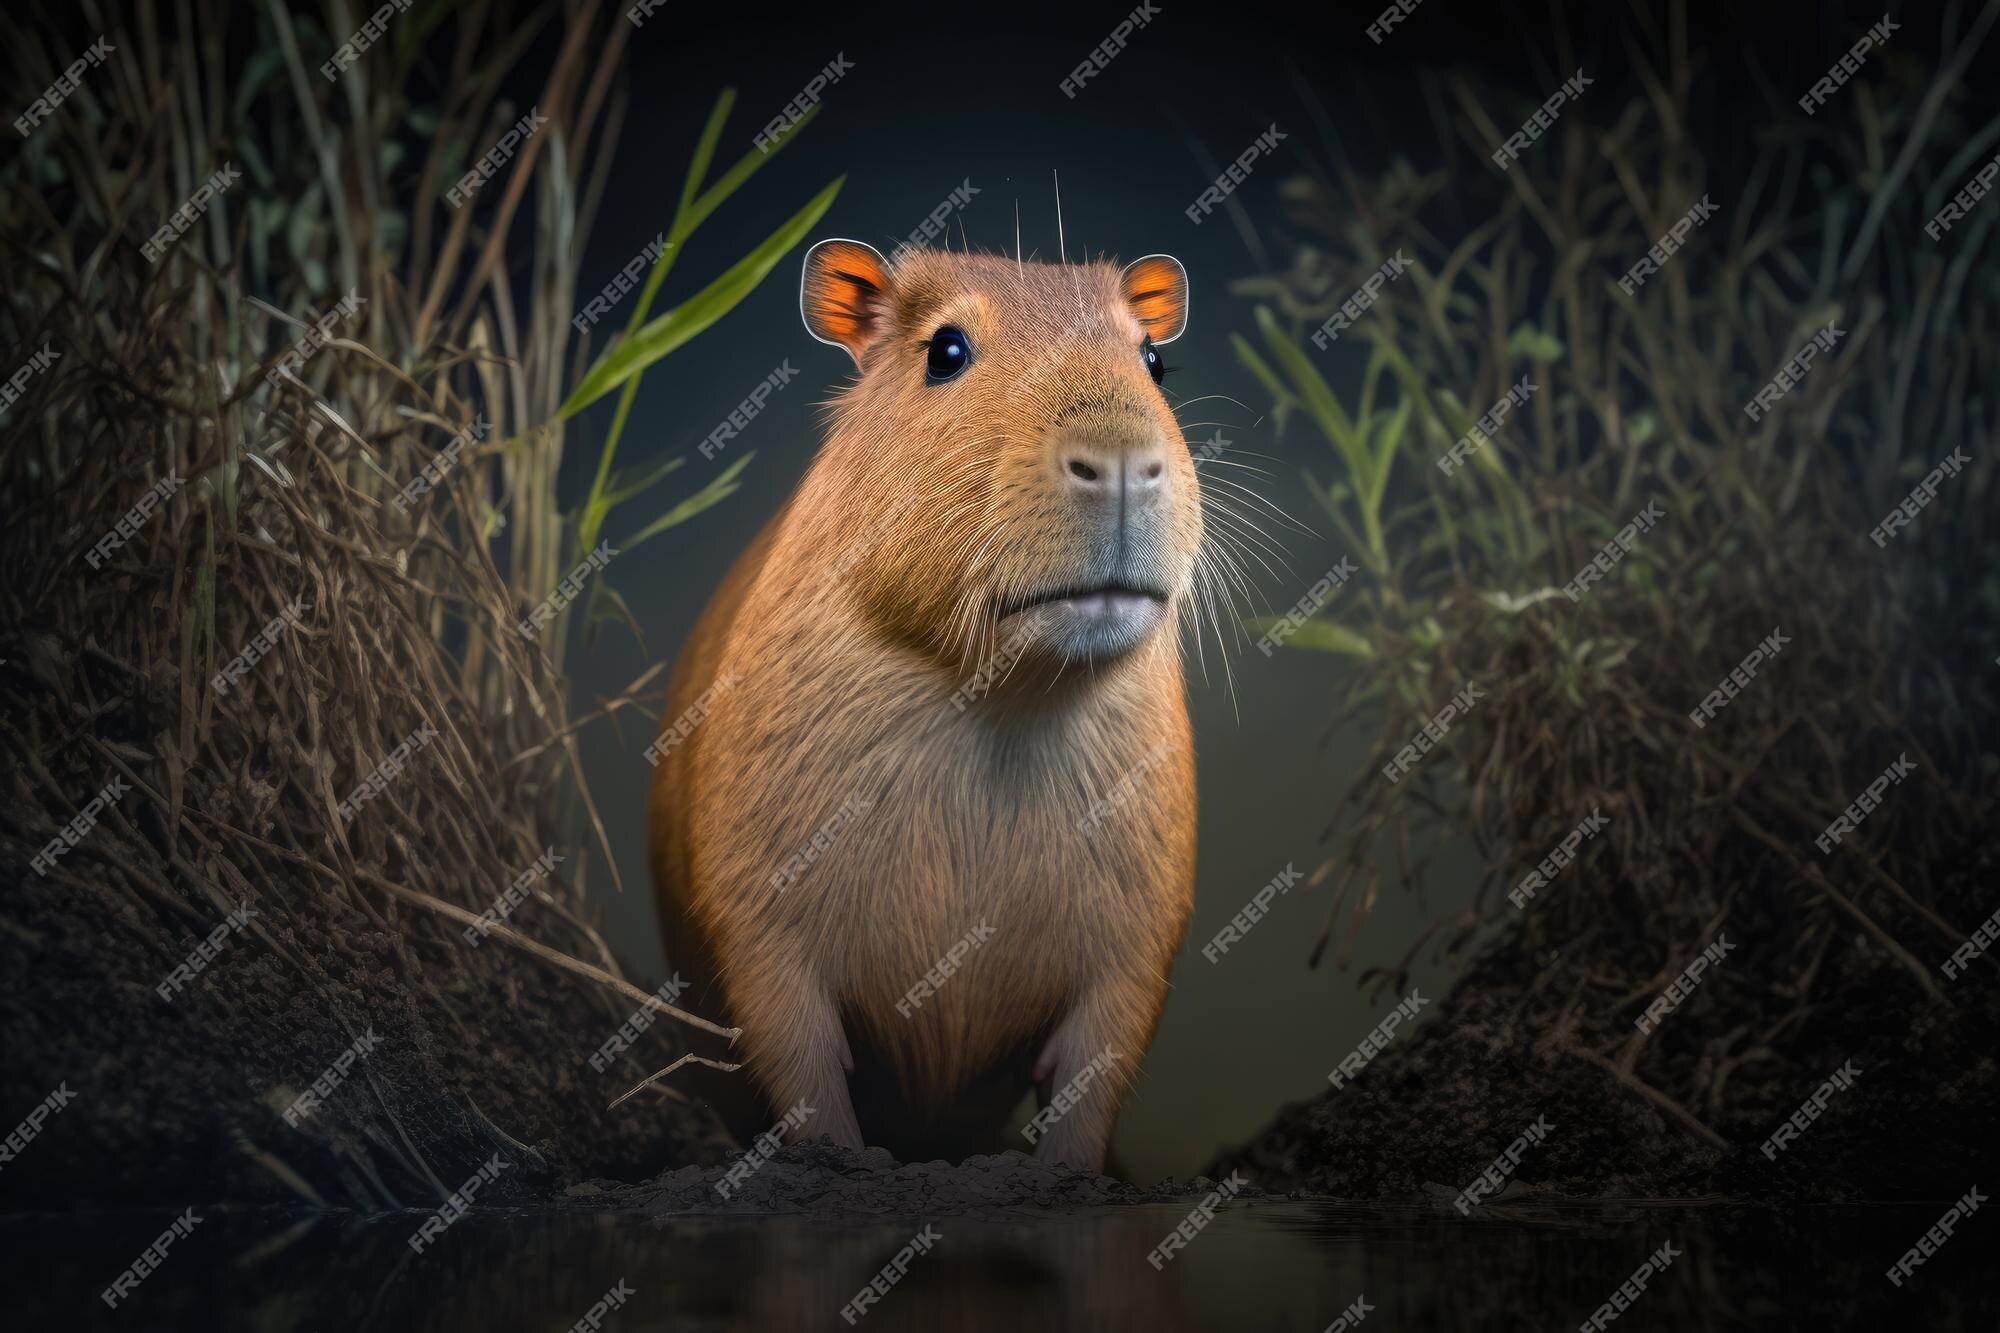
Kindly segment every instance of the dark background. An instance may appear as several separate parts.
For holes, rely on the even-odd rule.
[[[1581,113],[1610,114],[1634,86],[1594,6],[1508,6],[1427,0],[1378,46],[1364,32],[1380,8],[1164,4],[1108,67],[1067,98],[1058,85],[1131,7],[934,5],[865,12],[849,5],[800,11],[732,4],[664,5],[633,35],[631,107],[603,208],[581,268],[579,305],[666,226],[695,138],[721,87],[740,90],[717,167],[750,149],[753,135],[839,53],[853,63],[815,120],[692,240],[654,311],[685,297],[758,242],[836,174],[847,182],[818,232],[867,240],[886,252],[967,180],[980,191],[951,221],[951,244],[1011,251],[1018,203],[1022,243],[1032,255],[1056,256],[1056,177],[1067,253],[1132,257],[1161,250],[1182,258],[1193,280],[1191,328],[1167,353],[1175,403],[1217,394],[1181,413],[1193,441],[1221,426],[1238,456],[1268,469],[1256,489],[1314,533],[1265,524],[1291,563],[1251,572],[1268,607],[1283,610],[1342,555],[1297,479],[1302,467],[1327,472],[1328,446],[1306,427],[1274,432],[1267,397],[1234,358],[1227,337],[1250,326],[1251,304],[1229,295],[1229,282],[1283,262],[1275,195],[1285,176],[1344,163],[1369,176],[1403,155],[1425,168],[1441,160],[1440,129],[1416,82],[1420,68],[1455,70],[1479,81],[1489,118],[1508,128],[1581,65],[1597,81]],[[1189,1171],[1267,1122],[1275,1105],[1322,1091],[1324,1075],[1379,1019],[1331,961],[1311,972],[1305,958],[1325,908],[1325,889],[1295,888],[1242,944],[1211,966],[1198,950],[1287,861],[1309,870],[1355,768],[1356,737],[1327,734],[1341,660],[1299,650],[1263,657],[1246,637],[1228,653],[1233,689],[1209,644],[1209,679],[1190,679],[1201,784],[1197,910],[1163,1025],[1120,1126],[1117,1153],[1138,1179]],[[735,497],[620,559],[608,576],[641,620],[645,648],[616,630],[571,657],[580,710],[617,691],[653,661],[672,658],[723,573],[801,477],[818,443],[816,408],[847,382],[848,358],[808,337],[798,318],[796,253],[728,318],[648,372],[621,450],[621,464],[683,452],[683,495],[748,449],[757,452]],[[645,861],[648,722],[628,713],[621,727],[587,732],[584,758],[627,886],[620,895],[595,863],[589,873],[612,943],[644,974],[662,968]],[[1684,37],[1692,46],[1757,50],[1775,88],[1803,90],[1878,16],[1855,6],[1759,6],[1751,16],[1695,5]],[[1450,847],[1432,865],[1422,900],[1389,890],[1353,945],[1351,968],[1400,959],[1428,915],[1468,898],[1478,867],[1469,844]],[[1273,121],[1290,136],[1234,196],[1245,206],[1191,224],[1182,210]],[[783,360],[801,373],[713,463],[694,448]],[[605,399],[570,436],[564,504],[582,495],[613,401]],[[1722,107],[1695,133],[1726,138],[1769,110]],[[1344,343],[1317,360],[1337,386],[1358,373],[1361,351]],[[625,515],[610,531],[613,545],[650,515]],[[1427,991],[1446,978],[1426,960],[1415,976]],[[1456,147],[1457,170],[1494,169]]]

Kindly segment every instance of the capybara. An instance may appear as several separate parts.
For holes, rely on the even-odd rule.
[[[1096,1169],[1161,1013],[1192,906],[1196,784],[1182,670],[1182,617],[1202,595],[1204,517],[1194,463],[1161,387],[1161,347],[1185,329],[1189,283],[1176,259],[1151,255],[1123,267],[908,249],[891,262],[864,243],[831,238],[806,254],[800,304],[809,333],[852,354],[859,376],[830,403],[825,440],[795,492],[735,565],[694,629],[670,684],[650,803],[651,855],[668,955],[743,1032],[737,1048],[762,1102],[741,1124],[887,1147],[903,1156],[991,1150],[1030,1081],[1043,1107],[1025,1133],[1038,1157]]]

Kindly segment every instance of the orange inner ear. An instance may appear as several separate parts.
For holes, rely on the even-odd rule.
[[[886,308],[888,283],[881,256],[869,246],[856,242],[835,240],[818,243],[807,256],[801,296],[802,312],[810,332],[820,339],[843,346],[858,359],[863,349],[874,337]]]
[[[1168,256],[1149,256],[1133,262],[1125,269],[1122,278],[1125,296],[1149,336],[1156,342],[1169,342],[1184,330],[1188,311],[1187,279],[1182,266]]]

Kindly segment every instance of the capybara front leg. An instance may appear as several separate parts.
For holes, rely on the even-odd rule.
[[[794,1124],[787,1137],[806,1140],[824,1134],[841,1146],[859,1149],[863,1144],[846,1080],[853,1063],[835,1004],[811,970],[800,967],[761,974],[753,984],[734,989],[746,992],[741,1001],[731,997],[743,1031],[741,1042],[747,1065],[771,1101],[775,1115]]]
[[[1038,1159],[1100,1171],[1120,1106],[1136,1077],[1137,1066],[1149,1042],[1160,1010],[1160,1001],[1132,982],[1100,984],[1085,995],[1056,1026],[1034,1067],[1033,1079],[1047,1090],[1030,1128],[1037,1132],[1033,1155]]]

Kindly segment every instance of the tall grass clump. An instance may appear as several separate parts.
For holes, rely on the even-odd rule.
[[[1887,59],[1813,120],[1795,113],[1782,80],[1690,52],[1683,7],[1632,15],[1596,68],[1619,67],[1503,173],[1487,154],[1527,112],[1456,76],[1425,75],[1422,91],[1442,134],[1434,160],[1365,174],[1323,142],[1319,167],[1282,187],[1287,263],[1236,286],[1259,307],[1235,350],[1275,402],[1281,426],[1327,446],[1309,487],[1363,575],[1289,643],[1327,653],[1338,723],[1366,728],[1368,757],[1327,824],[1328,916],[1312,953],[1345,952],[1385,886],[1415,884],[1437,845],[1470,833],[1487,867],[1468,905],[1437,918],[1401,965],[1364,974],[1367,985],[1398,988],[1418,953],[1504,949],[1522,986],[1514,1018],[1539,1048],[1592,1063],[1712,1146],[1740,1071],[1790,1061],[1805,1029],[1879,1003],[1949,1003],[1938,966],[1992,908],[1984,832],[2000,782],[1993,690],[2000,607],[1993,438],[2000,373],[2000,208],[1984,208],[1936,243],[1923,226],[1995,148],[1994,98],[1967,72],[1992,10],[1943,35],[1941,65]],[[1718,969],[1691,1005],[1706,1016],[1643,1028],[1634,1021],[1706,946],[1726,933],[1750,961]],[[1830,856],[1814,840],[1899,755],[1917,768]],[[1884,547],[1869,532],[1923,477],[1959,448],[1972,460]],[[1468,683],[1485,694],[1400,781],[1382,771]],[[1840,335],[1774,409],[1750,418],[1743,405],[1829,325]],[[1398,252],[1409,264],[1324,352],[1309,336]],[[1617,281],[1698,202],[1712,196],[1716,211],[1630,292]],[[1664,515],[1574,600],[1564,588],[1650,503]],[[1775,630],[1784,644],[1704,726],[1689,715]],[[1508,897],[1594,811],[1609,821],[1518,908]],[[1525,402],[1484,435],[1474,423],[1525,381]],[[1462,466],[1438,464],[1470,438]]]
[[[584,867],[604,841],[575,748],[578,728],[639,701],[654,673],[586,716],[572,714],[562,667],[577,615],[618,615],[615,565],[537,636],[517,628],[601,539],[624,551],[729,496],[746,458],[700,487],[676,492],[678,458],[617,467],[618,437],[647,372],[742,301],[821,217],[841,185],[829,182],[768,238],[729,241],[705,225],[774,154],[715,161],[733,98],[725,92],[700,132],[659,261],[621,309],[626,328],[595,354],[570,319],[603,278],[578,267],[606,192],[627,98],[625,18],[591,5],[421,4],[391,17],[381,36],[334,78],[321,69],[364,16],[337,0],[316,11],[202,1],[111,10],[84,0],[60,27],[0,18],[17,89],[45,88],[100,33],[114,51],[0,169],[0,238],[9,279],[0,333],[9,372],[45,345],[57,355],[0,418],[0,672],[10,678],[0,737],[12,791],[0,829],[10,860],[25,866],[107,781],[131,788],[46,875],[30,875],[14,910],[43,934],[2,1006],[23,1052],[72,1041],[65,990],[142,994],[220,920],[247,902],[257,964],[181,999],[161,1048],[192,1040],[174,1086],[142,1120],[92,1122],[106,1143],[187,1143],[165,1102],[196,1121],[215,1116],[290,1189],[376,1201],[460,1178],[427,1162],[467,1139],[617,1138],[600,1112],[616,1088],[576,1085],[574,1047],[643,1008],[672,1018],[624,1059],[634,1077],[668,1062],[687,1026],[727,1032],[630,984],[583,909]],[[373,1093],[324,1118],[322,1171],[273,1163],[304,1150],[262,1147],[271,1123],[241,1108],[246,1083],[270,1104],[373,1023],[409,1039],[371,1065]],[[531,107],[545,122],[458,208],[446,193]],[[136,1089],[162,1082],[143,1012],[104,1058]],[[593,483],[580,505],[562,506],[556,484],[566,448],[597,449]],[[568,853],[497,926],[479,916],[552,849]],[[668,307],[666,281],[675,264],[714,266],[720,274]],[[229,167],[240,175],[156,246],[198,187]],[[615,393],[618,415],[595,445],[577,414]],[[149,493],[156,500],[110,549],[98,546]],[[374,775],[387,775],[373,800],[349,800]]]

